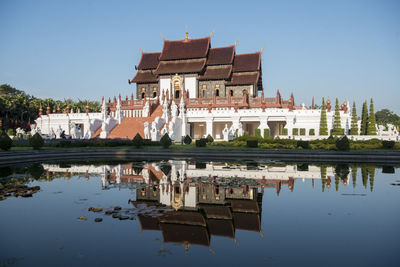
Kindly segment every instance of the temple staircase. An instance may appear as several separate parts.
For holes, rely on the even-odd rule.
[[[163,112],[162,110],[162,106],[159,104],[149,117],[127,117],[123,119],[121,123],[114,128],[108,135],[107,138],[114,139],[132,139],[138,132],[144,139],[144,122],[148,122],[150,125],[154,121],[157,116],[161,117]]]

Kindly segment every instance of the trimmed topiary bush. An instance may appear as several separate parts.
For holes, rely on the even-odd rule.
[[[211,143],[215,141],[214,140],[213,138],[210,134],[206,137],[207,143]]]
[[[256,130],[255,128],[255,136],[257,137],[261,137],[261,130],[257,128]],[[265,131],[264,132],[265,134]]]
[[[258,140],[247,140],[246,145],[247,147],[254,148],[258,147]]]
[[[186,145],[187,145],[191,144],[192,140],[190,136],[188,135],[187,134],[184,138],[184,140],[183,140]]]
[[[382,141],[382,147],[385,149],[393,149],[395,145],[395,141]]]
[[[265,140],[266,138],[270,138],[270,129],[264,129],[264,136]]]
[[[296,146],[297,148],[300,147],[304,149],[308,149],[310,148],[309,141],[303,141],[299,140],[298,142],[297,140],[297,144]]]
[[[305,136],[306,132],[306,129],[304,128],[300,128],[300,134],[301,136]]]
[[[168,134],[166,133],[160,140],[160,142],[163,148],[169,148],[171,146],[172,142]]]
[[[138,148],[142,147],[144,145],[144,141],[143,139],[139,133],[137,133],[133,139],[132,142],[135,147]]]
[[[10,127],[7,131],[7,134],[10,136],[14,136],[15,134],[15,130],[11,128]]]
[[[348,138],[346,137],[348,136],[344,136],[336,140],[336,146],[338,150],[344,151],[348,151],[350,148],[350,142]]]
[[[196,140],[195,145],[196,143],[196,147],[206,147],[207,141],[207,139],[206,138],[202,138],[198,140]]]
[[[33,147],[33,149],[37,150],[41,148],[44,144],[44,140],[43,139],[39,133],[36,133],[36,134],[32,136],[33,137],[29,140],[29,144]]]
[[[309,134],[310,136],[314,136],[315,134],[315,129],[309,129]]]
[[[0,134],[0,149],[7,151],[12,147],[13,142],[9,136],[10,135],[8,135],[4,133]]]
[[[293,128],[292,130],[292,134],[293,136],[297,136],[299,133],[299,129],[297,128]]]

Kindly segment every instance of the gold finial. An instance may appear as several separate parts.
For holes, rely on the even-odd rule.
[[[263,46],[260,51],[260,54],[262,54],[262,53],[265,48],[265,46]]]
[[[139,47],[139,52],[140,50],[141,54],[143,54],[143,50]]]
[[[211,38],[215,30],[213,30],[210,34],[210,38]]]
[[[234,44],[235,48],[236,47],[239,40],[240,39],[237,39]]]
[[[185,33],[185,40],[188,40],[189,39],[188,32],[187,30]]]
[[[165,41],[165,39],[163,35],[161,34],[162,39]]]

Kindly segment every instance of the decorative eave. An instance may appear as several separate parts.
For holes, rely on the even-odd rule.
[[[159,75],[165,74],[186,73],[198,73],[202,72],[204,68],[206,63],[206,59],[205,58],[201,58],[199,59],[180,60],[166,61],[160,61],[160,62],[157,68],[154,72],[154,74]]]
[[[230,81],[226,81],[225,84],[226,85],[253,85],[258,83],[260,74],[258,73],[260,72],[242,72],[240,73],[233,73]]]
[[[232,66],[230,65],[225,65],[221,66],[207,66],[203,75],[199,76],[199,80],[227,80],[230,78],[232,71]]]
[[[152,70],[139,70],[133,79],[129,81],[129,85],[131,83],[157,83],[158,81],[158,79],[156,75],[154,75]]]

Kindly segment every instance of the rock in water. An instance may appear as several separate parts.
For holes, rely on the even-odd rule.
[[[125,220],[129,219],[129,216],[120,216],[119,219],[121,220]]]
[[[95,218],[94,221],[97,222],[102,222],[103,219],[101,218]]]
[[[114,210],[121,210],[121,207],[120,206],[116,206],[115,208],[114,206]]]
[[[80,220],[87,220],[87,217],[81,216],[77,218]]]

